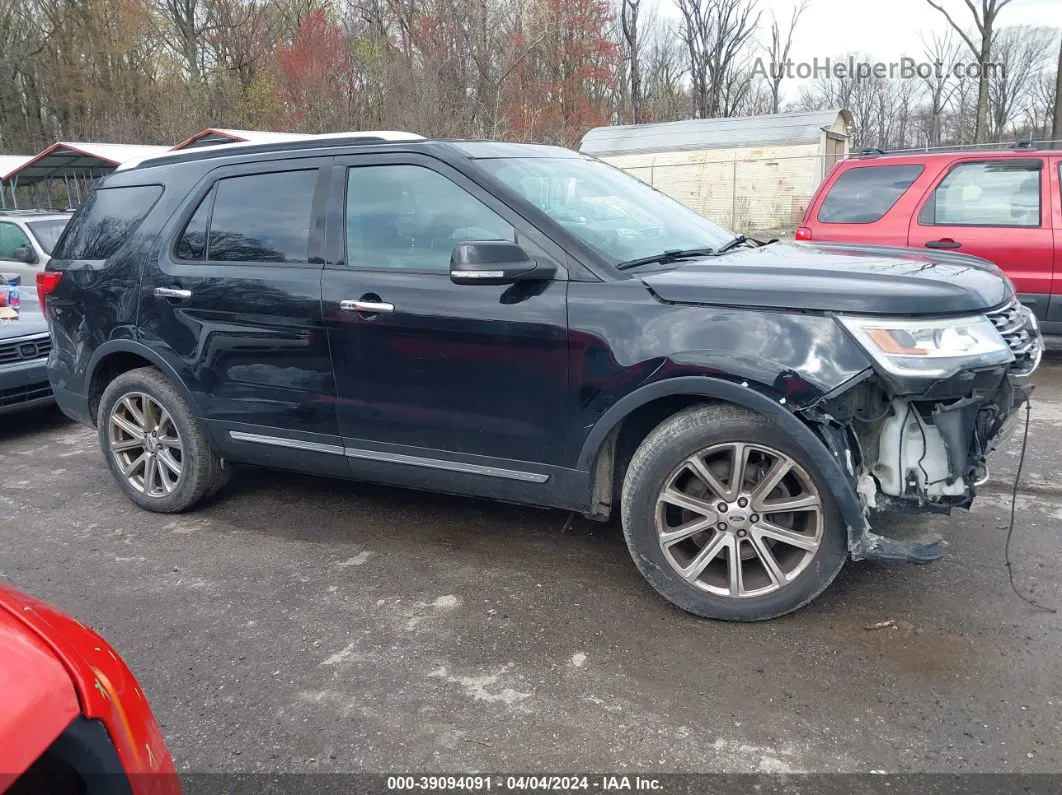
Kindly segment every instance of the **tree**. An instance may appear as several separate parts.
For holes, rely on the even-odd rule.
[[[527,31],[513,37],[513,45],[518,52],[528,49],[529,42],[536,42],[513,70],[515,79],[510,83],[509,119],[512,131],[518,139],[543,140],[570,146],[575,145],[590,128],[604,124],[608,116],[605,98],[614,86],[619,53],[615,44],[606,34],[612,17],[606,0],[532,0],[528,13]]]
[[[746,54],[746,47],[758,28],[761,12],[756,9],[756,0],[710,0],[709,4],[715,16],[714,36],[708,40],[709,52],[707,63],[710,84],[708,110],[711,116],[720,115],[724,91],[738,79],[736,74],[742,66],[741,61]]]
[[[205,22],[200,7],[199,0],[157,0],[159,10],[170,29],[163,38],[167,46],[174,51],[183,61],[190,81],[193,85],[199,83],[201,76],[201,53],[202,35]]]
[[[674,121],[690,115],[689,96],[683,84],[684,71],[682,45],[671,23],[656,22],[647,28],[645,70],[645,100],[649,117],[655,121]]]
[[[771,92],[771,113],[779,113],[781,108],[780,97],[780,87],[785,75],[784,65],[789,62],[795,30],[801,16],[806,10],[811,0],[801,0],[794,7],[784,37],[777,18],[773,11],[769,46],[764,48],[770,59],[772,69],[768,78]]]
[[[731,80],[743,51],[758,27],[760,12],[756,10],[756,0],[677,0],[682,19],[681,35],[688,52],[688,67],[691,77],[696,115],[700,118],[712,118],[720,115],[721,103],[726,87]]]
[[[965,42],[976,59],[979,66],[978,89],[974,135],[975,144],[983,142],[987,133],[988,119],[989,90],[992,67],[992,50],[995,28],[999,13],[1013,0],[981,0],[979,10],[974,0],[963,0],[973,18],[979,40],[967,33],[964,27],[957,22],[943,5],[944,0],[926,0],[928,4],[944,15],[949,24]]]
[[[1032,95],[1038,86],[1041,76],[1053,58],[1053,46],[1054,30],[1021,26],[999,29],[994,46],[995,58],[1003,68],[992,77],[989,88],[989,117],[992,134],[999,139],[1005,135],[1008,127],[1021,112],[1028,110],[1032,102]]]
[[[928,41],[923,39],[924,48],[923,53],[927,63],[940,65],[928,75],[922,77],[929,103],[924,112],[924,133],[927,146],[940,146],[943,135],[943,116],[958,83],[949,69],[943,67],[953,64],[958,56],[960,44],[953,39],[950,31],[946,31],[942,36],[934,32]]]
[[[797,104],[803,110],[846,108],[852,113],[854,126],[851,144],[856,147],[903,147],[907,145],[910,131],[911,109],[915,104],[914,94],[920,86],[916,81],[894,79],[856,72],[840,76],[830,75],[814,79],[802,91]],[[851,58],[857,63],[870,61],[869,55],[850,53],[837,56],[833,60],[840,62]]]
[[[346,113],[351,84],[345,43],[341,28],[329,19],[324,10],[316,10],[303,20],[291,44],[283,43],[278,47],[276,58],[285,104],[286,128],[302,132],[319,133],[331,131],[342,125]]]
[[[639,19],[641,0],[621,0],[621,8],[620,21],[628,62],[629,83],[632,114],[632,122],[636,124],[643,121],[642,92],[641,43],[639,36]]]

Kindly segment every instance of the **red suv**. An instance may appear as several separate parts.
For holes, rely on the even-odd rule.
[[[979,256],[996,264],[1012,279],[1023,303],[1034,311],[1045,333],[1062,333],[1062,192],[1060,188],[1062,152],[1022,150],[860,156],[838,163],[817,190],[796,233],[797,240],[853,242],[948,250]]]

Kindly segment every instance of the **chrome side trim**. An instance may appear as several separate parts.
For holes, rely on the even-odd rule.
[[[550,475],[445,460],[352,448],[346,448],[336,445],[230,430],[229,435],[233,440],[339,455],[345,455],[352,458],[415,466],[474,474],[537,483],[546,483],[549,479]]]
[[[452,471],[537,483],[543,483],[549,480],[549,475],[451,461],[352,448],[346,448],[345,453],[348,457]]]
[[[230,437],[235,440],[310,451],[338,455],[343,455],[345,449],[338,445],[333,445],[322,443],[236,431],[229,431]]]

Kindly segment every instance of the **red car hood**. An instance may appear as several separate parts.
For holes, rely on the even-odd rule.
[[[79,702],[71,679],[64,666],[41,640],[21,622],[5,611],[0,610],[0,698],[4,706],[0,713],[0,792],[10,779],[18,778],[80,713]]]
[[[20,636],[26,649],[35,648],[35,657],[20,662],[18,653],[10,650],[0,634],[0,682],[8,685],[0,694],[0,774],[15,766],[15,756],[31,755],[31,763],[78,714],[103,723],[118,755],[122,767],[129,777],[132,793],[181,793],[174,766],[146,698],[130,670],[110,645],[95,632],[51,606],[0,583],[0,632],[6,627],[12,637]],[[51,737],[39,745],[31,744],[25,734],[25,725],[17,719],[9,720],[8,700],[13,692],[17,705],[25,699],[32,704],[48,733],[61,723]],[[43,707],[60,705],[54,716]],[[56,689],[63,694],[64,702],[58,705]],[[60,673],[66,682],[60,687]]]

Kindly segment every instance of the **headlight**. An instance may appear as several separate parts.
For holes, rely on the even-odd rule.
[[[964,368],[998,365],[1013,361],[1013,353],[988,318],[980,316],[949,319],[903,320],[885,318],[839,317],[839,321],[851,332],[865,349],[884,370],[899,376],[947,377]]]

